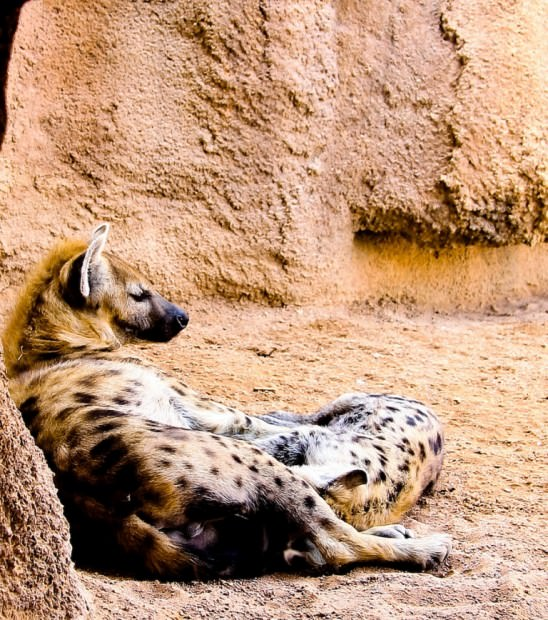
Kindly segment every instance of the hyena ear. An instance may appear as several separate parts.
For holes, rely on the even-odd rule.
[[[343,488],[350,490],[356,487],[367,483],[368,479],[367,473],[362,469],[357,468],[345,472],[330,480],[326,487],[328,492],[336,487]]]
[[[98,261],[106,243],[109,231],[110,225],[106,223],[99,225],[93,232],[91,241],[84,255],[82,263],[80,278],[80,292],[85,299],[90,296],[90,273],[92,268]]]

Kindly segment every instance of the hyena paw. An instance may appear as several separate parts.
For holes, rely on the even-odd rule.
[[[400,524],[392,524],[390,525],[376,526],[368,529],[364,533],[385,538],[402,539],[415,538],[415,535],[413,531],[406,528]]]
[[[451,536],[444,534],[435,534],[422,538],[408,539],[399,541],[399,550],[404,553],[401,558],[405,563],[410,563],[424,570],[432,569],[444,561],[451,551],[452,547]]]

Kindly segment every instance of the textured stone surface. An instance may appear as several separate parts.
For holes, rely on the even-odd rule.
[[[53,482],[52,475],[41,452],[36,446],[11,400],[8,396],[5,372],[0,349],[0,618],[84,618],[89,610],[86,596],[73,568],[70,556],[69,531]]]
[[[26,0],[4,0],[0,9],[0,148],[5,134],[7,119],[6,109],[5,90],[7,78],[7,72],[13,39],[17,27],[20,9]]]
[[[543,34],[547,6],[541,1],[454,2],[437,0],[373,3],[360,0],[319,0],[242,2],[111,0],[84,3],[77,0],[32,0],[23,7],[11,63],[8,96],[9,123],[0,175],[0,254],[10,291],[27,262],[50,245],[51,237],[91,228],[99,220],[114,221],[119,247],[128,255],[137,256],[178,295],[218,294],[277,303],[364,299],[385,294],[371,285],[383,279],[377,263],[362,257],[395,250],[396,265],[408,264],[410,254],[422,265],[430,262],[430,247],[440,251],[436,278],[473,281],[465,296],[473,298],[475,282],[508,280],[503,268],[508,252],[469,279],[474,264],[462,263],[462,272],[451,274],[454,251],[466,258],[465,244],[509,246],[542,242],[546,234],[546,81],[542,66],[548,43]],[[548,252],[537,244],[506,289],[498,289],[501,300],[522,288],[526,297],[547,292]],[[402,274],[406,286],[414,285],[413,265]],[[395,236],[423,248],[393,242]]]

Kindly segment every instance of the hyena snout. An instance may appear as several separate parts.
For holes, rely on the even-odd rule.
[[[136,331],[135,335],[140,339],[157,342],[166,342],[172,339],[184,329],[188,323],[189,319],[188,314],[176,305],[159,296],[151,301],[151,310],[148,319],[149,325],[143,329]]]

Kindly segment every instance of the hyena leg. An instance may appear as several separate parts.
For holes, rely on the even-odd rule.
[[[327,426],[348,414],[355,413],[358,419],[362,422],[372,414],[377,412],[378,404],[378,397],[363,393],[347,393],[332,401],[324,406],[316,412],[308,414],[299,414],[283,411],[274,411],[261,416],[261,419],[271,424],[284,425],[288,427],[293,427],[303,425]]]
[[[448,535],[437,534],[422,538],[387,538],[366,532],[358,532],[351,526],[342,521],[322,519],[323,527],[313,536],[313,541],[328,566],[338,568],[348,564],[371,562],[394,563],[410,565],[423,569],[428,569],[445,560],[451,549],[451,540]]]
[[[222,435],[247,440],[263,438],[278,434],[285,431],[289,432],[291,428],[277,424],[271,424],[260,417],[246,414],[234,408],[225,406],[211,401],[201,407],[189,408],[184,407],[181,419],[181,427],[190,429],[209,432],[218,435]]]
[[[397,538],[401,539],[408,538],[414,538],[415,536],[414,532],[406,528],[400,524],[392,524],[388,525],[384,525],[372,527],[362,532],[366,534],[388,538]]]
[[[300,426],[309,423],[311,419],[316,415],[314,414],[309,415],[305,414],[299,414],[283,411],[274,411],[260,416],[260,419],[272,425],[291,427]]]

